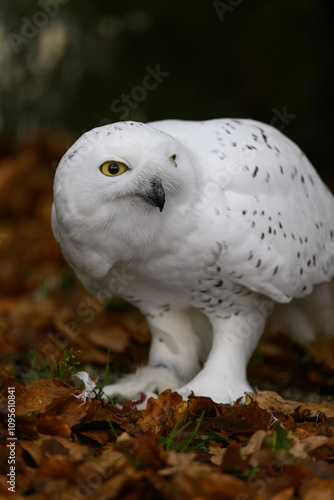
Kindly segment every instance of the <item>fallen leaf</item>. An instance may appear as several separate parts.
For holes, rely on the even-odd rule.
[[[308,481],[300,486],[298,492],[299,490],[301,500],[334,500],[334,480],[330,480],[315,478]]]
[[[168,389],[163,392],[156,398],[149,398],[147,404],[146,410],[141,411],[136,422],[142,429],[158,434],[172,429],[182,412],[186,410],[188,406],[186,402],[184,402],[179,394]]]
[[[37,426],[38,432],[42,434],[53,435],[60,435],[64,437],[68,437],[71,435],[72,431],[69,425],[63,421],[61,417],[44,415],[38,415],[36,422],[37,422]]]
[[[242,459],[244,460],[257,451],[261,448],[264,439],[268,434],[266,431],[262,430],[258,430],[252,435],[247,444],[247,445],[240,450],[240,454]]]
[[[219,416],[204,419],[204,423],[209,424],[213,427],[219,428],[223,428],[225,432],[233,434],[234,432],[241,433],[252,433],[258,430],[264,429],[266,430],[270,427],[272,420],[272,410],[270,413],[265,409],[260,407],[256,401],[252,401],[248,404],[238,406],[224,405],[217,405]],[[276,421],[281,423],[287,428],[293,427],[293,421],[288,417],[282,413],[277,413]]]
[[[325,404],[309,403],[301,404],[300,402],[285,400],[278,394],[272,391],[261,391],[256,395],[252,396],[252,400],[257,402],[260,407],[267,410],[267,411],[274,412],[280,411],[286,415],[290,415],[296,420],[302,421],[308,419],[313,419],[321,412],[327,417],[334,418],[334,404]]]
[[[329,442],[329,438],[325,436],[313,435],[315,436],[309,436],[301,440],[301,445],[302,444],[305,451],[305,452],[309,452],[315,449],[320,447]]]
[[[308,459],[304,461],[304,465],[308,470],[312,472],[312,476],[317,476],[323,479],[333,479],[334,481],[334,469],[332,465],[328,462],[326,462],[322,460],[316,461],[313,459]]]
[[[177,497],[185,500],[204,499],[213,499],[220,498],[224,500],[235,500],[236,498],[242,500],[250,500],[255,499],[255,495],[245,482],[230,475],[224,474],[218,471],[210,469],[208,465],[195,462],[187,468],[177,473],[172,476],[170,481],[166,486],[166,494],[167,498],[174,498],[177,491]]]
[[[90,451],[86,447],[72,442],[67,439],[60,436],[57,437],[41,436],[33,441],[28,441],[20,440],[21,447],[29,454],[36,465],[37,466],[41,465],[50,456],[61,455],[69,461],[76,462],[76,463],[85,460],[89,455]]]
[[[294,498],[295,490],[295,488],[293,487],[289,487],[275,494],[271,497],[271,500],[289,500]]]
[[[76,435],[81,443],[90,443],[95,446],[103,446],[113,439],[113,434],[111,430],[105,429],[93,429],[91,430],[84,430],[76,431]]]
[[[168,453],[166,463],[167,461],[167,467],[163,468],[159,470],[159,474],[165,476],[170,476],[178,472],[178,473],[188,469],[189,467],[194,461],[196,457],[196,453],[192,452],[185,454],[181,454],[172,450]]]
[[[66,384],[62,381],[58,379],[40,379],[42,380],[37,380],[26,386],[25,386],[23,390],[20,384],[20,391],[16,399],[16,415],[22,415],[37,411],[41,413],[45,412],[47,408],[66,398],[74,398],[73,394],[79,394],[80,390],[75,389]]]
[[[210,457],[210,462],[214,464],[219,466],[222,465],[225,453],[227,448],[215,447],[211,446],[209,447]]]
[[[96,345],[107,349],[109,348],[111,352],[121,353],[125,351],[129,344],[129,340],[128,333],[124,329],[117,327],[111,327],[104,329],[94,329],[89,335],[89,340]]]

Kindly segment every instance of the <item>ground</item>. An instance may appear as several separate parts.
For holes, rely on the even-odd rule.
[[[248,372],[250,381],[260,392],[248,397],[245,405],[219,405],[206,398],[192,398],[185,403],[177,393],[166,391],[156,400],[149,399],[146,410],[139,411],[128,402],[123,407],[100,399],[102,382],[146,362],[150,337],[145,319],[134,309],[117,299],[105,304],[98,302],[85,291],[66,264],[53,238],[50,226],[53,175],[59,159],[73,141],[70,137],[51,137],[40,136],[15,151],[8,140],[0,140],[0,333],[2,380],[0,407],[1,440],[0,455],[0,495],[10,495],[14,498],[51,499],[156,499],[160,498],[203,499],[323,499],[334,499],[334,345],[317,345],[307,350],[294,345],[280,325],[271,322],[250,363]],[[87,371],[96,383],[96,398],[85,398],[84,386],[72,375],[79,371]]]

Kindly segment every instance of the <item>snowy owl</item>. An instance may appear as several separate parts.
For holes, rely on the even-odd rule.
[[[62,158],[55,175],[52,229],[64,256],[86,288],[100,300],[118,295],[136,306],[146,316],[152,336],[148,365],[106,387],[105,394],[138,400],[138,394],[152,395],[168,388],[178,391],[185,398],[193,391],[194,395],[211,397],[215,402],[230,403],[252,390],[246,375],[247,363],[263,331],[267,317],[274,308],[298,341],[308,343],[320,334],[328,337],[334,333],[334,311],[329,280],[334,276],[334,198],[301,150],[290,140],[273,127],[253,120],[215,119],[206,121],[168,120],[148,123],[120,122],[93,129],[78,139]]]

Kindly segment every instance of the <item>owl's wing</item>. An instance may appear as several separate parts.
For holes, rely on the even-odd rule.
[[[207,192],[208,206],[198,214],[204,226],[209,228],[208,239],[214,237],[224,248],[221,264],[225,267],[229,279],[280,302],[288,302],[294,297],[301,297],[310,293],[314,285],[329,280],[334,274],[334,199],[302,151],[284,135],[273,127],[251,120],[220,119],[201,122],[171,120],[151,123],[151,125],[172,135],[188,148],[196,159],[197,174],[205,181],[200,185]],[[221,212],[219,223],[214,212]],[[217,189],[206,189],[211,183]]]

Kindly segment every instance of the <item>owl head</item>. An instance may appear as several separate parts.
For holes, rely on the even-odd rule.
[[[143,227],[146,235],[153,233],[157,228],[161,229],[168,214],[175,213],[176,207],[180,210],[185,202],[191,203],[195,180],[192,170],[193,161],[190,152],[170,135],[146,124],[134,122],[121,122],[93,129],[80,137],[63,157],[57,168],[54,185],[54,208],[58,222],[73,234],[77,231],[91,231],[102,227],[107,232],[113,231],[113,236],[122,237],[123,233],[139,239],[143,237]]]

